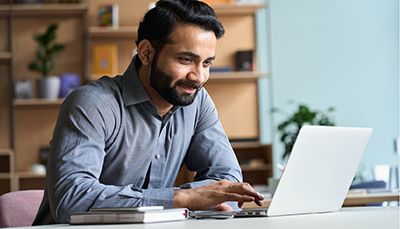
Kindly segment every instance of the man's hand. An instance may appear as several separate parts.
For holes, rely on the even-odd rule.
[[[214,182],[206,185],[190,189],[174,190],[174,203],[173,207],[175,208],[184,207],[190,210],[208,210],[212,209],[222,211],[232,211],[232,208],[223,202],[230,201],[237,201],[240,209],[242,207],[244,202],[249,202],[254,201],[257,205],[262,206],[262,200],[265,198],[252,188],[250,184],[246,183],[241,183],[224,180],[220,181]]]

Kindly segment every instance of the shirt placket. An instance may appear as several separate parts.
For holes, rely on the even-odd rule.
[[[152,168],[150,174],[150,183],[153,188],[162,188],[163,181],[166,162],[165,142],[166,136],[166,132],[167,132],[165,128],[162,128],[160,133],[158,137],[157,145],[153,154],[152,159]]]

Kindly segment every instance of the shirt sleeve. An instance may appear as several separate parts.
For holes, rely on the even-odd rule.
[[[196,129],[186,156],[185,163],[188,169],[196,172],[194,182],[182,185],[178,188],[192,188],[204,185],[216,181],[225,179],[236,182],[242,182],[242,175],[240,167],[235,154],[221,124],[217,111],[213,102],[207,92],[204,90],[201,100],[200,114],[198,118]]]
[[[99,181],[106,153],[105,149],[108,136],[113,134],[121,119],[118,115],[119,110],[117,102],[98,93],[78,90],[72,93],[65,101],[61,107],[51,143],[46,184],[49,209],[53,219],[58,223],[68,223],[70,219],[69,214],[73,212],[80,212],[87,211],[93,207],[132,207],[150,205],[161,205],[172,208],[174,195],[173,188],[166,188],[154,190],[143,190],[133,185],[120,186],[103,184]]]

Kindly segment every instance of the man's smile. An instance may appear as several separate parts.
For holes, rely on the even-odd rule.
[[[190,86],[186,84],[182,83],[181,82],[178,86],[183,89],[184,93],[191,94],[195,93],[198,89],[200,87],[196,86]]]

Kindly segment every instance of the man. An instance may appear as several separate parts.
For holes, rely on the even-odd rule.
[[[260,206],[263,199],[248,183],[242,183],[241,171],[234,153],[220,123],[214,104],[203,87],[209,77],[209,68],[215,57],[217,39],[223,35],[224,29],[211,8],[202,2],[186,0],[161,0],[145,16],[138,29],[138,51],[124,75],[112,78],[106,77],[74,91],[61,106],[51,145],[46,182],[45,194],[34,224],[69,223],[69,213],[86,211],[94,207],[128,207],[161,205],[167,208],[186,207],[192,210],[233,210],[225,201],[237,201],[240,208],[244,202],[253,201]],[[193,182],[173,188],[176,176],[184,163],[189,170],[197,172]]]

